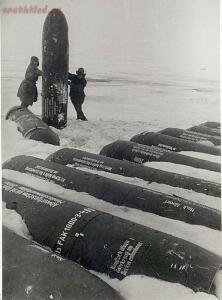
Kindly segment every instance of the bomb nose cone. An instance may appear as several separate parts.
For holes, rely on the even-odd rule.
[[[54,14],[59,13],[57,14],[61,13],[63,15],[62,11],[60,10],[62,9],[55,8],[51,9],[52,10],[48,13],[51,14],[49,13]]]
[[[48,17],[61,17],[62,19],[62,16],[65,20],[65,17],[62,11],[62,10],[55,8],[54,8],[48,13]]]
[[[68,29],[68,25],[65,16],[61,10],[57,9],[52,9],[48,14],[45,20],[44,25],[44,30],[48,28],[53,34],[53,31],[60,29],[60,31],[63,31]]]

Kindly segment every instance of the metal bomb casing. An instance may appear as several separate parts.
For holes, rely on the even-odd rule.
[[[10,230],[3,226],[2,232],[3,234],[2,249],[3,257],[3,299],[58,299],[89,300],[93,299],[106,300],[120,300],[122,299],[109,285],[86,270],[79,265],[63,258],[43,248],[38,244],[20,237]]]
[[[221,125],[220,122],[210,121],[208,121],[199,125],[203,125],[209,128],[212,128],[220,130],[221,129]]]
[[[109,196],[107,192],[107,186],[112,182],[104,177],[68,167],[65,167],[59,163],[48,162],[44,160],[28,156],[17,156],[5,162],[2,167],[4,169],[10,169],[26,173],[46,179],[61,185],[67,188],[83,191],[100,198],[105,194],[107,200]],[[113,173],[131,177],[137,177],[150,182],[155,182],[167,184],[172,186],[179,187],[214,196],[220,197],[221,191],[220,184],[196,178],[159,170],[132,163],[125,161],[116,160],[109,158],[105,159],[102,155],[102,171],[105,167],[107,171]],[[120,188],[122,191],[124,185],[119,182],[119,188],[114,187],[117,194]],[[95,164],[87,159],[85,165],[94,167]],[[113,197],[113,189],[111,189],[110,197]],[[120,197],[121,193],[118,196],[118,202],[120,203]],[[65,150],[64,155],[69,154]],[[71,155],[66,157],[73,157],[72,152]],[[58,155],[58,160],[61,160]]]
[[[121,279],[128,275],[137,274],[141,274],[154,277],[160,279],[179,283],[189,287],[196,291],[203,291],[210,292],[213,285],[214,278],[221,264],[222,259],[216,255],[198,246],[176,237],[164,233],[93,209],[88,207],[53,196],[12,181],[3,179],[3,199],[6,203],[7,208],[16,210],[22,216],[34,240],[43,245],[51,248],[52,250],[61,255],[77,262],[86,268],[107,274],[112,277]]]
[[[210,135],[214,136],[221,137],[221,134],[220,129],[216,128],[211,128],[207,126],[204,125],[204,124],[200,124],[202,125],[194,126],[192,127],[187,130],[197,132]]]
[[[44,123],[41,119],[36,116],[29,110],[20,106],[16,106],[9,110],[5,118],[16,122],[18,126],[17,128],[19,132],[21,132],[24,137],[28,139],[31,139],[37,141],[54,145],[59,145],[60,141],[58,135],[51,130],[48,125]]]
[[[42,41],[42,55],[43,59],[42,66],[43,73],[42,80],[42,119],[49,125],[59,129],[66,127],[67,121],[68,88],[68,66],[69,62],[68,43],[68,26],[64,15],[61,10],[53,9],[48,15],[44,23]]]
[[[145,131],[131,138],[131,141],[134,142],[150,146],[155,146],[176,152],[185,151],[192,151],[206,153],[208,154],[220,156],[221,154],[221,150],[213,146],[209,146],[194,142],[193,141],[183,140],[179,138],[159,133]]]
[[[171,163],[185,165],[208,170],[216,172],[221,172],[221,164],[212,162],[205,160],[196,158],[183,155],[161,147],[144,145],[133,142],[119,140],[103,147],[100,154],[110,157],[122,160],[124,159],[130,161],[138,163],[144,163],[150,161],[173,162]]]
[[[56,163],[44,161],[40,159],[27,156],[18,156],[5,163],[2,167],[19,171],[48,180],[63,187],[81,192],[85,192],[93,196],[116,205],[122,205],[153,213],[161,216],[186,222],[192,224],[196,224],[206,226],[217,230],[221,230],[221,214],[219,210],[187,200],[183,198],[170,195],[122,182],[68,167]]]
[[[221,145],[221,141],[220,137],[193,131],[176,128],[167,128],[162,130],[161,129],[160,133],[170,136],[176,137],[181,139],[196,142],[201,142],[208,141],[212,142],[215,146],[217,146]]]
[[[195,191],[195,192],[207,194],[218,197],[222,196],[221,195],[221,184],[197,178],[161,170],[125,160],[121,160],[109,157],[102,155],[95,154],[71,148],[63,148],[50,155],[46,160],[50,161],[65,165],[77,166],[104,171],[129,177],[136,177],[149,182],[149,183],[154,182],[182,188]],[[10,162],[5,165],[7,169],[10,163],[11,166]],[[12,161],[12,166],[14,163]]]

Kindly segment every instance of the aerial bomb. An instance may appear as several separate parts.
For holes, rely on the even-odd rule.
[[[16,122],[18,126],[17,128],[19,132],[23,133],[22,134],[25,138],[50,144],[55,145],[59,145],[60,141],[58,135],[49,128],[49,126],[36,116],[29,110],[26,108],[20,106],[16,106],[9,110],[5,118]]]
[[[131,141],[134,142],[150,146],[157,146],[164,149],[176,152],[185,151],[190,151],[206,153],[208,154],[220,156],[221,154],[221,150],[213,146],[209,146],[198,143],[191,141],[183,140],[179,138],[159,133],[145,131],[131,138]]]
[[[27,157],[16,157],[11,166],[7,165],[6,167],[11,168],[13,164],[13,169],[32,175],[37,176],[45,180],[49,180],[63,187],[81,192],[86,192],[93,196],[116,205],[123,205],[127,207],[137,208],[144,211],[153,213],[161,216],[186,222],[192,224],[203,225],[217,230],[221,230],[221,214],[219,210],[175,196],[162,193],[148,189],[125,183],[79,170],[74,169],[53,163],[48,163],[43,160],[25,156]]]
[[[3,279],[3,299],[58,299],[89,300],[93,299],[106,300],[121,300],[122,298],[107,284],[74,262],[65,259],[43,248],[35,242],[24,239],[5,227],[2,228],[3,237],[2,243],[3,265],[2,271]]]
[[[61,10],[54,9],[49,12],[44,23],[42,41],[42,55],[43,59],[42,66],[43,73],[42,80],[42,119],[49,125],[59,129],[66,127],[67,123],[67,114],[68,92],[68,69],[69,61],[68,26],[65,17]]]
[[[186,241],[153,229],[98,211],[94,209],[47,194],[22,184],[3,179],[2,191],[4,200],[8,209],[14,209],[24,220],[30,233],[35,241],[51,249],[56,253],[77,262],[86,268],[92,270],[106,274],[113,278],[123,279],[125,276],[140,274],[172,282],[176,282],[184,285],[196,291],[213,292],[214,288],[213,281],[221,265],[222,258],[198,246]]]
[[[99,154],[101,154],[109,157],[118,159],[122,160],[126,160],[138,163],[144,163],[149,161],[153,161],[170,162],[176,164],[180,164],[189,166],[208,170],[216,172],[221,172],[221,164],[212,162],[205,160],[191,157],[174,152],[161,147],[144,145],[133,142],[125,141],[117,140],[119,141],[114,142],[103,147]]]
[[[176,128],[167,128],[162,130],[158,133],[166,134],[165,135],[176,137],[185,140],[196,142],[201,142],[208,141],[212,142],[215,146],[219,146],[221,144],[221,140],[219,137],[201,133],[193,131],[180,129]]]
[[[207,126],[200,124],[202,125],[194,126],[192,127],[187,130],[201,133],[205,134],[219,137],[221,136],[220,129],[214,128],[210,128]]]
[[[216,129],[220,130],[221,126],[220,122],[217,122],[210,121],[206,122],[199,125],[203,125],[207,127]]]
[[[206,226],[214,229],[221,230],[221,215],[220,211],[201,204],[190,201],[183,198],[158,192],[156,191],[124,183],[119,183],[115,180],[105,179],[101,179],[99,181],[97,176],[97,183],[95,183],[98,187],[101,183],[101,189],[105,188],[107,193],[95,195],[91,190],[90,194],[94,195],[101,198],[106,201],[112,202],[113,204],[122,205],[143,210],[149,212],[165,217],[182,221],[192,224],[196,224]],[[98,155],[79,150],[66,148],[65,149],[61,149],[50,155],[47,160],[74,167],[85,167],[100,170],[109,170],[114,168],[116,162],[115,159],[111,159]],[[82,191],[86,191],[86,186],[92,181],[86,180],[82,176]],[[121,166],[118,168],[123,170]],[[106,183],[108,180],[109,184]]]
[[[3,164],[3,169],[9,169],[22,172],[48,180],[61,185],[66,188],[75,189],[78,191],[84,191],[101,199],[105,194],[106,198],[106,202],[110,197],[114,197],[114,192],[112,188],[110,194],[107,193],[107,186],[109,186],[111,181],[103,177],[86,172],[61,165],[61,164],[50,162],[30,156],[17,156],[7,161]],[[218,197],[220,197],[220,184],[182,175],[159,170],[152,168],[144,167],[140,165],[107,158],[107,160],[103,155],[102,160],[104,164],[103,169],[107,167],[106,171],[113,173],[131,177],[137,177],[147,181],[168,184],[172,186],[177,186]],[[86,158],[86,164],[89,168],[91,164],[94,169],[95,167],[95,163]],[[123,189],[123,185],[119,181],[119,189]],[[120,193],[116,200],[120,204]],[[118,193],[116,185],[116,193]]]

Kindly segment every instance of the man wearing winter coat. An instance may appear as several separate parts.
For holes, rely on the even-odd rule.
[[[33,56],[32,55],[30,63],[27,69],[25,74],[25,78],[20,85],[20,86],[17,93],[17,97],[19,97],[21,102],[21,106],[27,108],[28,106],[33,104],[33,102],[36,102],[38,97],[38,93],[37,89],[36,84],[38,77],[42,75],[42,71],[38,69],[39,63],[39,61],[37,57]]]
[[[82,105],[84,101],[85,97],[84,89],[87,83],[85,76],[84,70],[83,68],[79,68],[76,72],[76,74],[73,74],[69,73],[68,76],[69,81],[68,82],[70,86],[70,93],[69,93],[71,101],[77,113],[77,120],[79,119],[85,121],[87,121],[87,119],[84,114],[82,110]]]

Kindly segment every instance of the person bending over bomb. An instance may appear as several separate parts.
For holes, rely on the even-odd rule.
[[[73,74],[69,73],[68,75],[68,79],[69,79],[68,83],[70,86],[70,93],[69,95],[72,103],[76,111],[77,115],[77,120],[79,119],[85,121],[87,121],[87,119],[84,114],[82,110],[82,105],[84,101],[85,97],[84,89],[87,83],[85,76],[84,70],[83,68],[79,68],[76,72],[76,74]]]
[[[20,86],[17,93],[17,97],[19,97],[21,102],[21,106],[27,108],[28,106],[33,104],[33,102],[36,102],[38,97],[38,93],[37,89],[36,84],[38,77],[42,75],[42,71],[38,69],[39,64],[39,60],[36,56],[32,56],[28,67],[25,74],[25,78],[20,85]]]

